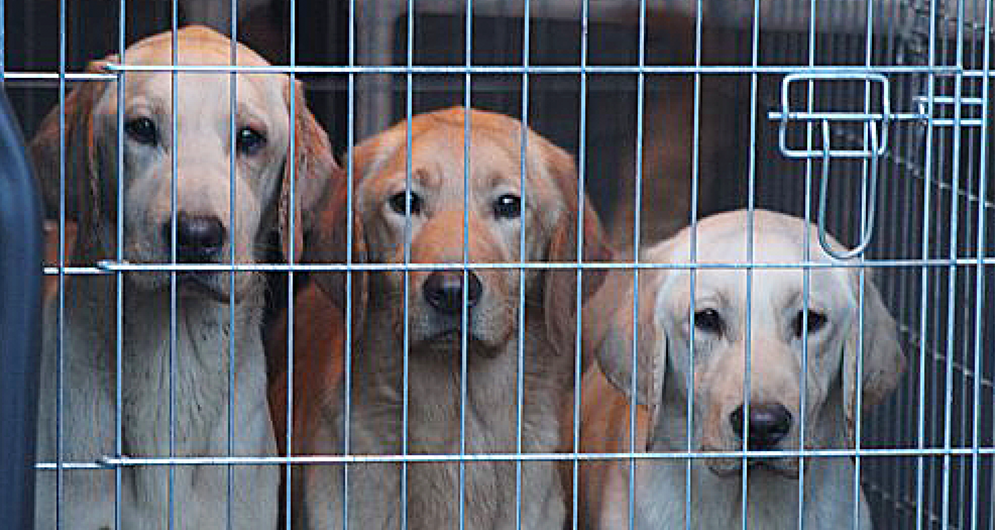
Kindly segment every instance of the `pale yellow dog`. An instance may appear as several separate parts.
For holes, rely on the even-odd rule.
[[[615,270],[585,310],[585,347],[597,357],[599,366],[586,374],[583,391],[582,448],[583,452],[629,452],[629,397],[637,400],[636,452],[739,452],[745,445],[752,451],[788,451],[804,449],[845,448],[851,445],[859,393],[864,411],[882,400],[896,385],[905,367],[895,324],[869,277],[861,284],[859,267],[812,268],[807,285],[801,268],[702,268],[693,274],[688,268],[646,269],[639,276],[639,314],[633,315],[633,271]],[[580,513],[590,528],[615,529],[628,526],[630,496],[634,495],[634,521],[636,529],[728,529],[742,526],[743,458],[731,456],[686,461],[680,458],[636,461],[634,492],[629,490],[628,460],[597,461],[581,466]],[[712,216],[645,251],[641,261],[669,264],[688,263],[694,244],[699,264],[748,264],[748,243],[751,239],[755,264],[834,263],[817,242],[817,229],[792,216],[756,210],[750,233],[746,210]],[[746,522],[750,528],[791,529],[799,524],[799,458],[758,456],[747,460]],[[810,529],[840,528],[856,509],[863,529],[870,526],[869,510],[863,496],[854,499],[854,466],[849,458],[808,457],[805,466],[803,522]],[[636,380],[632,380],[634,325],[638,330]],[[803,371],[803,341],[807,341],[807,366]]]
[[[231,74],[182,72],[173,77],[169,72],[133,72],[125,75],[122,168],[118,177],[118,84],[86,81],[66,98],[64,132],[56,108],[46,119],[32,144],[50,218],[58,215],[60,133],[66,134],[66,214],[78,229],[72,263],[91,265],[105,259],[116,259],[119,248],[125,260],[137,264],[169,264],[174,253],[178,264],[252,264],[262,259],[271,235],[279,231],[285,248],[300,254],[310,219],[334,165],[327,138],[308,111],[301,92],[284,74],[238,74],[234,126],[231,131]],[[38,459],[88,465],[120,451],[131,457],[267,456],[276,452],[266,399],[266,375],[260,329],[265,283],[259,273],[213,271],[176,274],[175,314],[171,306],[171,274],[160,270],[124,273],[120,343],[117,337],[117,290],[115,276],[66,277],[65,312],[60,319],[54,299],[47,308],[42,369]],[[276,525],[278,470],[275,466],[123,466],[118,490],[113,469],[69,469],[58,484],[55,471],[39,471],[37,494],[37,528],[54,528],[57,514],[64,527],[91,530],[115,528],[115,505],[120,511],[121,529],[206,528],[272,528]],[[209,29],[189,26],[177,32],[177,58],[180,65],[230,65],[231,41]],[[172,59],[171,34],[165,33],[138,42],[125,51],[128,65],[169,65]],[[236,49],[239,65],[264,66],[266,61],[241,44]],[[295,158],[295,209],[290,210],[290,153],[292,132]],[[113,55],[90,66],[92,72],[120,59]],[[116,240],[118,222],[123,222],[123,243]],[[296,220],[294,234],[288,229],[291,216]]]

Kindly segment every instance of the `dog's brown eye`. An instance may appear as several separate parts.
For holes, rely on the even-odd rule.
[[[150,118],[144,117],[129,120],[125,125],[125,131],[130,138],[141,144],[152,146],[158,144],[158,132],[155,124]]]
[[[521,201],[520,197],[512,194],[505,194],[498,198],[494,204],[494,209],[495,215],[499,218],[505,218],[512,219],[520,217],[521,213]]]
[[[261,150],[266,144],[266,139],[264,135],[249,127],[243,127],[236,132],[236,146],[239,153],[250,156],[255,154]]]
[[[713,309],[706,309],[695,312],[694,316],[694,326],[698,329],[704,332],[718,334],[723,331],[723,321],[717,310]]]
[[[400,192],[390,197],[389,202],[392,209],[397,213],[403,215],[405,214],[405,198],[410,196],[410,215],[416,215],[420,213],[422,209],[422,200],[420,196],[412,191],[410,194],[404,192]]]
[[[801,338],[803,333],[812,334],[823,328],[827,321],[827,317],[823,313],[809,309],[807,321],[807,330],[803,328],[804,320],[804,312],[799,311],[792,324],[794,330],[795,336]]]

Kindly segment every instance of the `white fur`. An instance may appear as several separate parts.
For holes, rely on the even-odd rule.
[[[772,449],[799,450],[802,437],[805,449],[844,448],[850,445],[851,393],[858,332],[859,268],[813,268],[806,284],[801,269],[758,268],[749,274],[743,269],[703,268],[695,273],[693,293],[689,270],[652,270],[640,276],[640,314],[632,318],[632,272],[614,272],[584,313],[591,328],[600,370],[591,370],[585,378],[582,435],[585,452],[628,452],[633,321],[639,327],[636,451],[671,453],[739,452],[744,444],[732,426],[732,412],[743,405],[747,352],[750,357],[749,402],[781,405],[791,413],[790,431]],[[806,457],[801,471],[799,459],[762,457],[751,460],[744,484],[741,458],[638,460],[635,471],[634,526],[638,529],[682,529],[730,529],[746,526],[766,530],[805,528],[819,530],[849,527],[856,518],[861,528],[871,528],[870,510],[855,481],[854,463],[847,457]],[[667,241],[645,250],[643,262],[687,263],[692,245],[696,243],[698,263],[747,263],[748,257],[747,212],[738,211],[706,218],[698,224],[695,241],[689,228]],[[894,322],[869,281],[864,294],[863,401],[866,411],[894,388],[904,366]],[[757,210],[753,226],[753,260],[758,263],[832,262],[816,242],[815,228],[794,217]],[[592,528],[626,528],[629,516],[629,463],[623,460],[586,465],[582,471],[581,515]],[[809,311],[825,317],[825,323],[799,336],[796,318],[804,312],[804,286],[808,286]],[[695,313],[715,310],[722,320],[721,332],[712,325],[696,326],[690,316],[692,299]],[[802,340],[807,340],[807,370],[802,371]],[[691,328],[695,330],[693,359],[689,348]],[[693,394],[693,408],[689,419],[689,396]],[[799,426],[805,416],[804,434]]]
[[[65,312],[60,316],[56,297],[47,304],[42,371],[38,456],[42,462],[64,461],[85,468],[39,472],[36,500],[37,528],[52,528],[58,519],[65,527],[95,530],[107,528],[144,529],[275,528],[280,469],[272,465],[124,465],[115,470],[86,468],[106,457],[120,455],[132,458],[270,456],[277,451],[266,399],[266,366],[260,329],[265,285],[259,273],[237,272],[233,283],[228,272],[197,272],[198,283],[178,274],[174,285],[169,272],[128,272],[119,286],[115,276],[68,276],[65,282]],[[170,262],[169,225],[175,200],[175,213],[213,217],[225,226],[224,249],[211,255],[212,263],[255,263],[289,196],[285,169],[292,127],[296,132],[297,174],[333,169],[328,141],[298,95],[296,117],[289,113],[291,81],[284,75],[238,75],[236,116],[230,120],[230,74],[177,74],[175,95],[170,73],[130,74],[124,95],[125,123],[151,119],[158,131],[152,143],[125,130],[121,198],[117,191],[117,91],[112,83],[80,85],[66,98],[65,127],[59,127],[60,108],[50,113],[32,145],[51,210],[58,197],[60,135],[65,135],[67,216],[72,215],[80,227],[72,262],[91,265],[122,253],[126,260],[144,265]],[[184,64],[228,64],[232,42],[207,28],[187,27],[177,33],[180,60]],[[170,64],[172,36],[168,32],[140,41],[127,50],[127,61],[137,64]],[[262,147],[252,150],[230,145],[230,122],[241,128],[251,127],[265,137]],[[238,63],[259,66],[269,64],[242,45],[238,47]],[[297,185],[297,206],[305,208],[303,189],[321,190],[303,177]],[[116,238],[118,218],[124,219],[124,243]],[[123,314],[117,314],[119,288]],[[175,309],[171,299],[172,284],[176,290]],[[297,232],[303,223],[297,210]],[[284,244],[291,238],[281,229]]]
[[[116,414],[115,283],[109,278],[67,280],[63,359],[59,363],[57,327],[48,325],[43,354],[38,453],[39,461],[55,462],[58,452],[57,424],[61,427],[61,457],[66,462],[95,462],[101,457],[115,455]],[[172,503],[174,528],[224,528],[228,522],[229,486],[232,528],[271,528],[276,521],[276,466],[236,466],[229,469],[223,466],[175,466],[170,497],[170,472],[167,466],[127,466],[121,468],[120,506],[121,527],[138,530],[168,528]],[[177,299],[172,385],[173,456],[225,456],[229,454],[228,329],[229,306],[199,297]],[[168,293],[133,293],[126,287],[123,321],[121,428],[123,452],[132,457],[165,457],[170,455],[170,326]],[[232,456],[265,456],[276,452],[265,396],[266,376],[259,329],[261,295],[236,305],[235,320],[234,374],[231,452]],[[54,528],[57,512],[64,526],[89,530],[115,528],[115,470],[64,470],[60,490],[53,470],[37,474],[36,528]],[[57,304],[54,299],[46,309],[46,322],[57,322]],[[62,415],[57,407],[61,363]]]

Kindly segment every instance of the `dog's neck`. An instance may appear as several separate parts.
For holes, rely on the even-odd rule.
[[[118,319],[120,315],[120,371],[122,378],[122,426],[128,453],[160,456],[168,453],[169,424],[172,417],[175,447],[184,452],[203,451],[204,433],[213,427],[210,422],[223,421],[225,414],[230,368],[236,372],[248,362],[261,362],[261,347],[250,347],[254,343],[260,343],[261,294],[242,300],[233,308],[207,296],[179,295],[173,299],[169,290],[151,292],[142,290],[124,280],[121,300],[118,306],[118,283],[113,276],[66,277],[63,319],[66,359],[72,377],[88,378],[87,387],[101,389],[101,401],[116,403],[116,375],[118,368]],[[48,309],[53,329],[58,306],[56,297]],[[53,331],[47,349],[54,352],[58,333]]]
[[[743,483],[741,475],[719,477],[702,465],[691,464],[690,492],[686,489],[686,466],[684,462],[641,463],[637,471],[640,491],[666,492],[667,502],[661,502],[656,496],[636,496],[637,528],[654,528],[684,526],[685,518],[691,516],[691,527],[713,529],[742,527],[744,507],[749,528],[796,528],[799,515],[798,505],[802,495],[806,507],[804,517],[806,527],[826,528],[847,526],[856,506],[863,502],[859,498],[854,503],[853,470],[850,460],[830,459],[814,459],[807,464],[804,487],[796,480],[763,470],[751,468],[746,486],[747,492],[745,507],[743,501]],[[690,493],[690,512],[685,511],[688,493]]]
[[[690,486],[692,526],[696,528],[738,528],[741,524],[743,501],[743,478],[741,472],[721,477],[708,468],[704,460],[696,459],[690,465]],[[833,458],[812,458],[806,460],[803,494],[808,509],[805,516],[806,526],[817,528],[832,527],[827,518],[840,514],[852,514],[854,469],[849,459]],[[747,516],[752,528],[794,528],[797,523],[800,480],[760,467],[750,467],[747,473]],[[644,527],[659,527],[665,520],[669,525],[684,518],[684,500],[687,494],[687,466],[685,460],[651,462],[639,463],[640,487],[647,491],[668,491],[673,503],[657,503],[645,498],[638,510]],[[669,392],[648,448],[649,452],[677,452],[687,450],[686,401],[676,392]],[[821,410],[806,421],[811,430],[806,439],[806,448],[846,448],[842,408],[842,393],[832,391]]]
[[[514,450],[518,380],[518,346],[516,340],[511,340],[499,350],[478,351],[472,341],[467,347],[465,368],[466,378],[464,386],[462,356],[458,342],[448,351],[420,351],[416,346],[408,351],[407,395],[409,424],[408,449],[413,452],[459,452],[461,416],[464,420],[466,449],[492,452]],[[404,400],[404,346],[401,338],[369,323],[389,321],[389,315],[370,312],[363,336],[353,351],[353,379],[351,384],[354,410],[353,421],[397,425],[392,432],[397,433],[399,444]],[[528,317],[525,334],[522,382],[523,415],[544,414],[556,419],[554,402],[566,385],[565,377],[555,374],[569,374],[571,370],[555,366],[558,362],[569,363],[571,359],[553,354],[545,336],[541,314]],[[527,444],[549,445],[549,441],[523,440]]]
[[[115,357],[117,323],[119,309],[123,337],[122,356],[129,361],[141,363],[151,360],[150,349],[158,351],[153,345],[174,343],[175,347],[194,353],[205,362],[216,354],[216,348],[226,346],[229,341],[229,330],[234,326],[236,337],[236,344],[242,340],[239,336],[257,336],[263,301],[261,293],[240,297],[234,306],[217,300],[212,296],[177,287],[174,297],[169,288],[153,291],[145,290],[125,280],[120,283],[120,304],[117,281],[113,275],[102,276],[67,276],[65,280],[65,320],[67,326],[100,332],[99,340],[90,342],[94,348],[94,358]],[[57,296],[51,303],[58,304]]]

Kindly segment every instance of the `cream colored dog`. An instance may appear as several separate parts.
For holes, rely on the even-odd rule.
[[[635,451],[678,452],[691,451],[736,453],[746,444],[751,451],[807,449],[847,447],[854,428],[858,379],[864,410],[879,402],[895,387],[904,367],[894,322],[868,279],[862,294],[858,268],[812,268],[806,309],[804,274],[800,268],[760,268],[756,269],[702,268],[693,275],[688,269],[652,269],[639,274],[638,381],[632,381],[633,272],[615,270],[585,310],[584,323],[592,329],[584,344],[596,353],[601,370],[591,369],[584,379],[582,441],[584,452],[629,452],[629,398],[632,388],[639,404]],[[741,527],[743,459],[734,456],[691,460],[640,460],[635,465],[634,522],[637,529],[685,528],[726,529]],[[697,262],[747,264],[747,237],[752,238],[755,263],[833,262],[818,245],[815,228],[792,216],[756,210],[752,234],[747,234],[747,212],[738,211],[705,218],[697,226]],[[863,529],[871,526],[866,500],[854,498],[854,469],[850,458],[806,457],[804,472],[804,528],[819,529],[841,528],[857,509]],[[796,528],[799,521],[799,458],[759,456],[748,460],[746,515],[749,528],[776,529]],[[580,511],[590,528],[626,528],[629,515],[629,461],[599,461],[582,466]],[[691,258],[692,232],[688,229],[646,251],[643,262],[686,263]],[[744,412],[745,363],[749,362],[748,413]],[[690,469],[690,512],[686,512],[686,472]],[[802,343],[807,339],[807,371],[802,368]],[[692,415],[686,417],[693,396]]]
[[[126,261],[143,264],[170,263],[173,243],[172,164],[175,156],[175,256],[180,264],[214,264],[255,262],[278,227],[286,247],[293,237],[297,254],[303,248],[303,234],[334,166],[327,137],[308,112],[299,86],[296,90],[296,118],[289,113],[291,83],[286,75],[238,75],[234,144],[230,132],[230,75],[226,73],[180,73],[176,75],[176,133],[173,137],[172,75],[167,72],[127,73],[124,100],[122,195],[117,194],[117,84],[87,81],[67,96],[65,111],[67,216],[79,223],[73,262],[88,265],[116,257],[119,247]],[[117,340],[115,276],[66,277],[65,311],[60,320],[56,303],[49,303],[43,353],[38,455],[41,462],[92,463],[120,451],[128,457],[265,456],[276,452],[267,404],[265,363],[259,328],[264,300],[264,279],[259,273],[187,272],[176,274],[175,314],[171,314],[171,277],[166,271],[124,273],[121,342]],[[123,466],[117,491],[114,469],[66,469],[59,484],[55,471],[40,471],[37,490],[37,528],[54,528],[57,514],[63,526],[87,530],[115,528],[115,501],[118,497],[121,529],[187,529],[276,527],[278,470],[275,466]],[[58,108],[47,117],[32,145],[50,216],[58,213],[60,132]],[[206,28],[188,27],[177,32],[179,64],[229,65],[231,42]],[[128,65],[165,65],[171,63],[171,34],[165,33],[141,41],[125,50]],[[289,153],[292,129],[295,133],[296,178],[295,234],[289,234]],[[237,46],[238,64],[260,66],[268,63],[246,47]],[[113,56],[90,66],[94,72],[119,59]],[[116,226],[123,221],[123,246],[117,246]]]
[[[517,452],[516,401],[520,362],[522,371],[521,450],[526,453],[553,452],[558,448],[560,408],[573,374],[573,330],[576,284],[575,271],[526,270],[523,292],[517,270],[469,267],[464,283],[462,270],[415,270],[406,275],[400,270],[354,273],[353,340],[351,355],[351,409],[347,415],[342,384],[303,398],[316,405],[303,430],[308,454],[341,454],[347,447],[349,454],[459,455],[462,437],[467,455]],[[411,193],[407,193],[407,124],[401,124],[359,145],[354,151],[355,187],[354,240],[357,262],[402,264],[408,251],[411,263],[460,263],[464,257],[471,263],[576,261],[577,211],[585,207],[584,260],[602,260],[609,256],[597,217],[585,201],[578,203],[576,170],[570,156],[530,130],[527,135],[525,190],[521,183],[523,127],[515,119],[487,112],[456,108],[419,115],[410,122]],[[457,528],[461,513],[467,529],[514,529],[516,518],[516,468],[511,461],[466,462],[462,498],[459,465],[453,462],[408,463],[406,499],[401,498],[401,464],[359,464],[349,467],[347,490],[342,466],[305,466],[305,489],[307,528],[342,529],[347,495],[349,528],[398,529],[404,517],[410,530]],[[554,461],[531,461],[521,464],[521,528],[561,530],[565,514],[563,494]],[[331,201],[335,206],[319,224],[329,232],[326,261],[345,261],[346,196],[344,183]],[[344,307],[342,274],[317,276],[327,292]],[[524,345],[519,359],[519,297],[525,297]],[[592,271],[584,275],[585,286],[593,290],[605,276]],[[464,161],[465,120],[470,120],[469,161]],[[462,375],[462,333],[466,330],[466,379]],[[404,378],[405,339],[408,344],[407,382]],[[520,254],[520,229],[525,231],[524,255]],[[335,345],[315,344],[311,348],[334,349]],[[329,364],[340,357],[325,355]],[[464,197],[464,174],[469,193]]]

